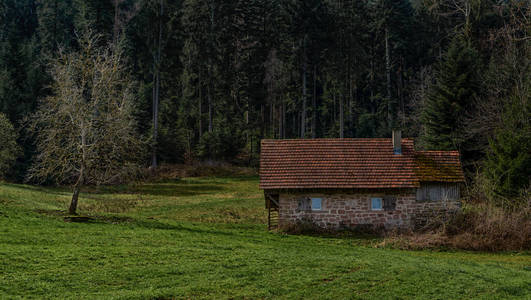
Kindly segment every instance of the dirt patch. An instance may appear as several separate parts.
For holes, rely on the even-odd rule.
[[[70,223],[70,222],[77,223],[91,223],[95,221],[95,219],[91,217],[87,216],[65,216],[64,219],[64,221]]]
[[[34,211],[39,214],[51,216],[65,216],[69,213],[63,210],[50,210],[42,209],[38,209]]]
[[[132,217],[120,216],[95,216],[97,217],[92,217],[96,219],[95,220],[106,223],[113,224],[131,223],[135,222],[135,219],[131,218]]]

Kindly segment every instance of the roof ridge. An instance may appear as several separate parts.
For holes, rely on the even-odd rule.
[[[460,152],[457,150],[417,150],[417,152],[438,152],[436,153],[441,152]]]
[[[269,141],[267,142],[273,141],[277,142],[286,141],[368,141],[372,140],[381,141],[387,141],[392,142],[391,138],[294,138],[290,139],[263,139],[260,141]],[[402,138],[402,140],[409,140],[414,141],[414,138],[410,137],[406,138]]]

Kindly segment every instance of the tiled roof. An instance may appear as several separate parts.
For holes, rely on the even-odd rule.
[[[260,188],[265,189],[343,188],[405,188],[418,187],[423,180],[453,182],[462,181],[463,177],[458,154],[454,152],[415,152],[413,139],[402,139],[402,154],[394,154],[391,138],[377,138],[375,139],[305,139],[283,140],[262,140],[260,164]],[[440,160],[441,168],[437,165]]]
[[[461,166],[458,151],[416,151],[415,158],[417,165],[416,173],[420,181],[443,182],[464,182],[464,175]]]

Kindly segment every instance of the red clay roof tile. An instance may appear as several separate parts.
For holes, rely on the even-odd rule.
[[[402,139],[402,154],[393,154],[392,139],[378,138],[376,139],[307,139],[285,140],[262,140],[260,164],[260,188],[265,189],[341,188],[405,188],[418,187],[422,181],[463,182],[464,178],[459,160],[459,153],[452,151],[415,151],[413,139]]]

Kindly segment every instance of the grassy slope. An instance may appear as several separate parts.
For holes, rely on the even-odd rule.
[[[69,199],[69,191],[5,184],[0,186],[0,298],[32,297],[71,298],[230,298],[369,298],[373,299],[420,298],[430,299],[471,298],[531,298],[531,273],[526,266],[531,266],[531,257],[527,254],[488,254],[457,252],[404,251],[372,248],[360,239],[293,236],[270,233],[265,230],[265,211],[256,178],[191,178],[180,181],[96,190],[80,199],[82,212],[99,217],[94,223],[65,223],[57,210],[64,210]]]

